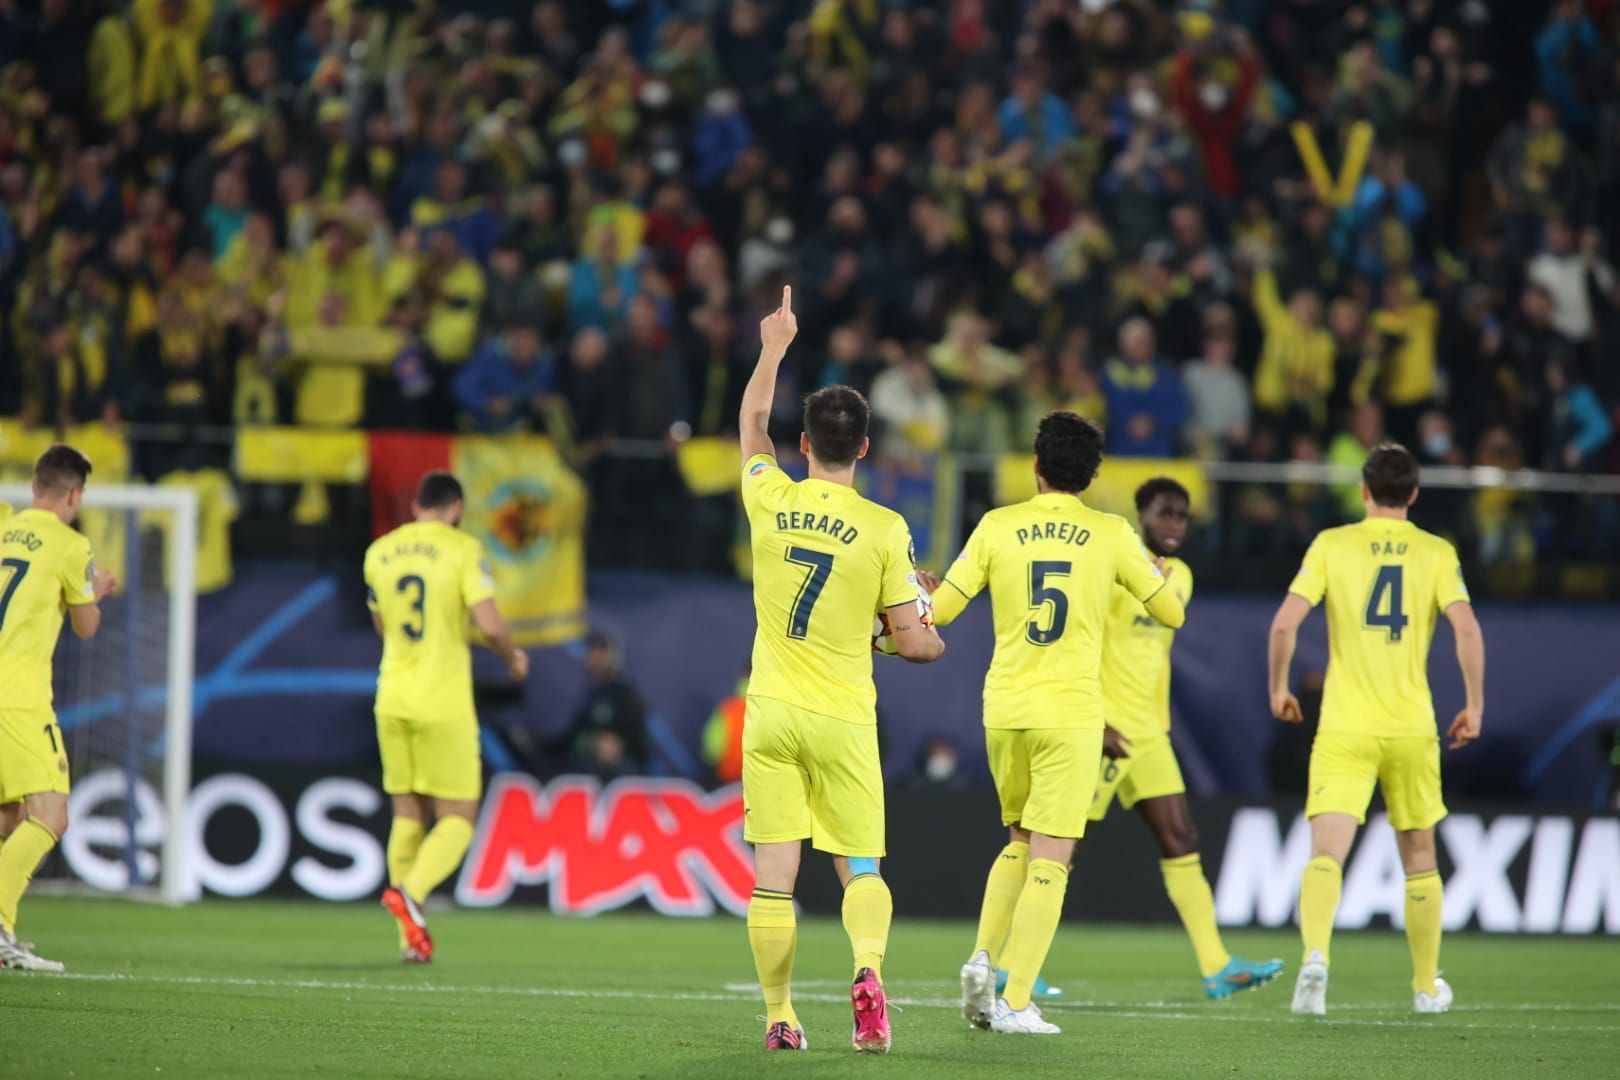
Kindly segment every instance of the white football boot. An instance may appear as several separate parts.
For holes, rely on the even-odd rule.
[[[996,976],[987,950],[978,950],[960,970],[962,997],[962,1014],[972,1027],[989,1030],[996,1003]]]
[[[1435,982],[1435,992],[1431,994],[1425,991],[1414,992],[1413,1011],[1421,1014],[1438,1014],[1447,1012],[1452,1004],[1454,995],[1452,989],[1444,979],[1436,977]]]
[[[1309,1016],[1320,1016],[1326,1013],[1325,999],[1328,976],[1328,968],[1319,951],[1313,951],[1298,972],[1291,1010],[1294,1015]]]
[[[1058,1026],[1045,1020],[1037,1006],[1033,1002],[1019,1010],[1013,1010],[1004,997],[995,1001],[994,1012],[990,1021],[990,1029],[998,1033],[1021,1034],[1058,1034],[1061,1030]]]

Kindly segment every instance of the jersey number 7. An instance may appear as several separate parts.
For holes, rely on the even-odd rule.
[[[1404,567],[1399,564],[1389,564],[1380,566],[1369,597],[1364,617],[1365,627],[1387,630],[1389,643],[1400,643],[1403,632],[1409,621],[1403,607],[1403,589]]]
[[[14,594],[29,570],[30,564],[25,560],[13,558],[0,560],[0,571],[5,572],[4,585],[0,589],[0,626],[4,625],[5,617]]]
[[[808,632],[808,626],[814,607],[833,568],[834,555],[795,546],[788,548],[785,555],[786,561],[809,568],[809,572],[801,586],[790,611],[788,634],[789,639],[806,639]]]

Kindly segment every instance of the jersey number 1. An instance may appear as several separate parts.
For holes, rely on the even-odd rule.
[[[1390,643],[1401,642],[1403,631],[1409,621],[1403,607],[1403,566],[1398,564],[1380,565],[1369,599],[1364,617],[1364,624],[1369,628],[1387,630]]]
[[[785,557],[789,563],[809,567],[809,572],[801,586],[790,611],[788,637],[792,639],[805,639],[808,633],[808,625],[815,605],[833,567],[834,555],[794,546],[787,549]]]
[[[7,611],[12,598],[28,571],[30,564],[25,560],[13,558],[0,560],[0,573],[4,573],[3,584],[0,588],[0,627],[3,627]]]
[[[1067,595],[1060,589],[1047,582],[1047,578],[1068,577],[1072,570],[1072,562],[1036,561],[1030,564],[1029,593],[1031,610],[1039,610],[1051,603],[1051,619],[1048,627],[1042,628],[1038,620],[1031,620],[1026,627],[1026,637],[1033,644],[1044,646],[1057,641],[1065,630],[1069,604]]]

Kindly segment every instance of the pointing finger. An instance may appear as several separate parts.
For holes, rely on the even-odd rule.
[[[791,311],[792,307],[791,302],[791,285],[784,285],[782,301],[782,309],[786,311]]]

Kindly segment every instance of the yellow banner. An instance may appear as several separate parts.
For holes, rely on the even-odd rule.
[[[1136,490],[1149,479],[1162,476],[1176,480],[1188,489],[1191,515],[1204,519],[1209,516],[1211,487],[1200,463],[1194,460],[1118,457],[1108,457],[1104,462],[1098,475],[1083,496],[1087,505],[1106,512],[1117,514],[1134,523],[1137,517],[1134,499]],[[1000,460],[996,468],[994,494],[997,505],[1006,505],[1033,497],[1037,492],[1033,455],[1007,455]]]
[[[584,484],[567,466],[550,441],[539,436],[463,437],[453,441],[451,466],[465,488],[466,508],[462,526],[483,543],[492,563],[500,609],[511,625],[516,642],[523,645],[553,645],[579,638],[585,631],[584,533],[587,502]]]
[[[242,482],[299,483],[314,480],[336,483],[362,483],[369,474],[369,447],[365,433],[350,431],[324,431],[290,427],[242,427],[238,432],[236,443],[236,472]]]
[[[737,439],[714,437],[698,437],[682,442],[677,451],[677,466],[690,492],[698,496],[716,495],[739,490],[741,474],[740,449]]]

